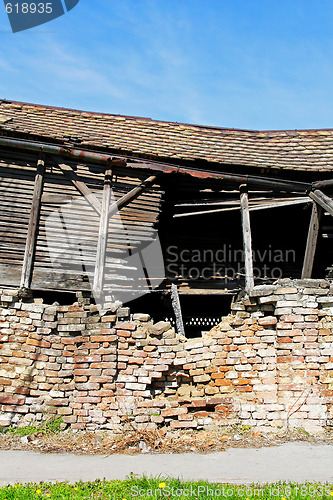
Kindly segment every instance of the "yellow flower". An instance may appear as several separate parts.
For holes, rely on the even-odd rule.
[[[164,482],[161,482],[161,484],[160,482],[158,486],[161,490],[162,489],[166,487],[166,483]]]
[[[51,495],[49,493],[45,496],[50,497]]]
[[[286,498],[285,497],[281,497],[281,500],[286,500]]]
[[[78,489],[78,487],[74,487],[74,490],[77,491]]]
[[[39,489],[37,489],[36,492],[37,495],[39,495],[43,492]]]
[[[333,491],[331,491],[330,495],[333,496]]]

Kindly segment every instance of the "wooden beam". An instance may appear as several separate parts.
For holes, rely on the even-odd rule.
[[[94,275],[93,290],[96,295],[100,296],[102,292],[104,279],[105,263],[107,245],[109,216],[109,209],[111,197],[111,184],[112,170],[106,170],[105,174],[103,194],[98,240],[96,258],[95,273]]]
[[[178,291],[177,285],[173,284],[171,286],[171,296],[172,306],[174,311],[176,322],[177,333],[182,335],[185,336],[185,332],[184,327],[182,313],[181,308]]]
[[[264,201],[259,204],[255,204],[251,205],[251,201],[250,199],[249,211],[265,210],[270,209],[293,205],[308,203],[309,201],[308,197],[298,199],[277,201],[270,200]],[[185,217],[188,216],[203,215],[215,213],[227,212],[232,211],[239,210],[241,206],[230,206],[226,208],[211,209],[207,210],[203,210],[195,212],[190,212],[178,214],[173,215],[173,218]]]
[[[37,163],[37,168],[35,178],[33,195],[29,220],[27,237],[26,241],[24,258],[22,268],[20,287],[23,288],[30,288],[33,267],[33,263],[37,238],[39,217],[40,211],[41,199],[43,188],[43,179],[45,171],[45,163],[43,158],[40,158]]]
[[[325,211],[329,212],[329,214],[333,216],[333,200],[322,192],[322,191],[318,190],[314,190],[314,191],[309,193],[310,198],[312,199],[322,207]]]
[[[316,189],[320,189],[322,188],[329,187],[333,186],[333,179],[328,179],[326,180],[318,181],[314,183],[313,183],[312,187]]]
[[[96,196],[83,181],[79,179],[78,175],[76,173],[71,167],[71,166],[66,164],[57,162],[59,168],[64,174],[73,184],[80,193],[84,196],[86,200],[90,205],[100,216],[102,208],[100,202]]]
[[[136,197],[148,187],[155,182],[157,176],[154,175],[149,177],[140,184],[124,195],[116,201],[110,205],[109,210],[109,215],[111,216]]]
[[[316,202],[313,202],[312,212],[310,220],[309,227],[306,249],[304,259],[301,277],[302,279],[307,278],[311,278],[312,274],[313,267],[316,249],[318,236],[319,232],[320,220],[322,209]]]
[[[252,250],[252,243],[250,221],[247,186],[242,184],[240,187],[240,194],[241,216],[242,221],[243,243],[244,252],[245,268],[245,290],[248,292],[253,289],[254,285],[253,267]]]

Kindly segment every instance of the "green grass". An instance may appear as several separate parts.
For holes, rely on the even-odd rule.
[[[92,482],[79,482],[73,485],[66,483],[46,483],[22,485],[18,484],[0,488],[0,500],[12,500],[17,499],[28,500],[32,499],[47,500],[63,500],[67,499],[84,500],[108,500],[153,499],[157,498],[176,499],[212,499],[221,498],[250,500],[257,499],[295,500],[314,499],[333,500],[333,485],[326,483],[306,483],[302,484],[281,482],[272,484],[258,485],[243,485],[213,484],[202,481],[196,482],[184,482],[180,480],[162,477],[154,478],[143,477],[139,478],[132,476],[123,481],[111,481],[99,480]]]
[[[29,424],[26,426],[18,427],[14,426],[6,427],[0,427],[0,434],[12,434],[17,435],[22,437],[35,434],[41,434],[45,435],[60,432],[61,428],[62,421],[62,417],[57,417],[59,418],[49,419],[39,423]]]

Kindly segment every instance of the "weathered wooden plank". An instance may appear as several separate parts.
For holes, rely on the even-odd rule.
[[[316,202],[325,210],[331,215],[333,216],[333,200],[321,191],[317,189],[312,192],[309,193],[310,198],[314,200]]]
[[[21,288],[29,288],[31,280],[33,265],[33,261],[36,244],[38,229],[38,223],[43,185],[43,178],[45,171],[45,167],[44,158],[38,159],[36,175],[30,215],[28,229],[24,258],[22,267],[22,271],[20,284]]]
[[[136,197],[148,187],[155,182],[155,181],[157,177],[155,176],[150,176],[145,180],[138,186],[137,186],[110,205],[109,210],[110,216],[111,216],[118,210],[119,210]]]
[[[315,202],[313,202],[312,211],[309,226],[308,236],[301,277],[302,279],[307,278],[311,278],[312,274],[313,267],[318,237],[320,224],[320,219],[322,210],[320,206]]]
[[[178,289],[176,284],[172,284],[171,287],[171,297],[172,305],[175,316],[176,321],[177,333],[182,335],[185,336],[185,332],[184,327],[182,314],[180,302],[179,298]]]
[[[86,200],[99,215],[101,214],[101,205],[98,199],[95,195],[86,184],[86,183],[81,180],[70,166],[66,164],[60,163],[59,162],[58,166],[63,173],[68,177],[80,193],[84,196]]]
[[[242,221],[243,243],[245,263],[245,288],[248,293],[254,286],[253,264],[252,249],[252,242],[250,220],[248,198],[247,185],[240,185],[240,194],[241,216]]]
[[[109,211],[111,196],[111,182],[112,170],[105,170],[105,178],[104,183],[102,204],[100,222],[96,258],[96,263],[93,286],[94,293],[98,296],[101,294],[103,286],[106,253],[108,234]]]
[[[286,206],[308,203],[309,201],[308,197],[306,197],[297,199],[277,201],[271,201],[268,199],[259,203],[252,204],[250,199],[249,206],[249,211],[266,210],[268,209],[279,208]],[[237,201],[237,206],[230,206],[226,208],[222,208],[203,210],[178,214],[176,214],[172,217],[177,218],[190,216],[201,215],[205,215],[215,213],[227,212],[232,211],[239,210],[240,208]]]

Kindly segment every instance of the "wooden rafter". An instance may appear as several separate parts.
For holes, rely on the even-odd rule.
[[[311,198],[316,202],[325,210],[331,215],[333,216],[333,200],[322,192],[322,191],[317,189],[312,192],[309,193],[310,198]]]
[[[152,184],[156,181],[157,176],[150,176],[145,180],[137,186],[117,200],[110,205],[109,210],[109,215],[111,216],[135,198]]]
[[[102,204],[97,249],[96,258],[96,262],[93,286],[94,293],[99,296],[102,291],[104,278],[106,254],[108,234],[109,214],[109,209],[111,197],[111,184],[112,170],[106,170],[104,183]]]
[[[176,284],[172,284],[171,287],[171,298],[173,310],[175,315],[177,331],[178,334],[185,336],[185,332],[182,313],[179,296],[178,289]]]
[[[86,200],[97,213],[99,216],[101,213],[102,207],[100,202],[96,196],[90,189],[86,184],[86,183],[81,180],[71,166],[67,164],[63,163],[57,161],[59,168],[63,173],[72,183],[80,193],[84,196]]]
[[[40,211],[41,199],[43,188],[43,182],[45,170],[45,163],[42,157],[37,161],[37,168],[35,178],[33,195],[29,220],[27,237],[26,241],[24,257],[21,276],[20,287],[23,288],[29,288],[31,283],[34,256],[38,231],[38,224]]]
[[[253,211],[276,208],[287,206],[307,203],[310,201],[308,197],[301,197],[303,198],[281,199],[270,199],[268,198],[264,200],[249,200],[249,210]],[[221,205],[230,205],[222,208],[203,210],[198,211],[194,212],[188,212],[179,214],[175,214],[173,217],[175,218],[216,213],[227,212],[231,211],[240,210],[240,205],[238,200],[233,202],[219,203]],[[235,206],[229,206],[231,205],[237,205]]]
[[[248,293],[254,286],[253,264],[252,251],[252,242],[249,209],[248,198],[247,185],[240,185],[240,195],[241,215],[242,221],[243,243],[244,250],[245,268],[245,289]]]
[[[306,249],[304,259],[301,278],[311,278],[312,274],[313,267],[316,249],[318,236],[319,232],[320,220],[322,209],[316,202],[313,202],[312,212],[310,220],[309,227]]]

